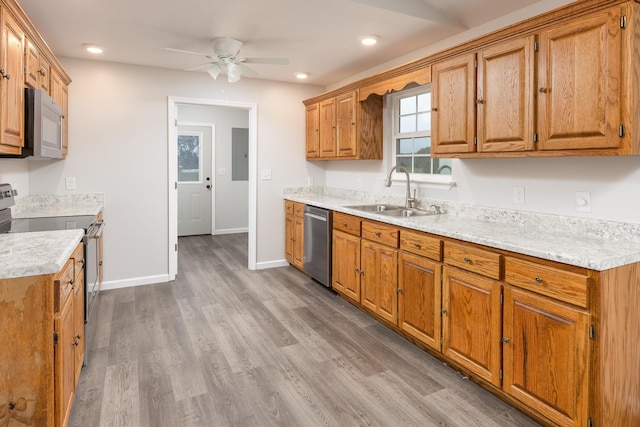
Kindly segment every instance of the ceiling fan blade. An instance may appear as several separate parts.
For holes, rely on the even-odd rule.
[[[213,46],[213,50],[215,54],[220,55],[225,55],[236,56],[243,44],[241,41],[228,37],[217,37],[219,38],[214,38],[212,42]]]
[[[201,56],[214,60],[214,59],[215,58],[208,54],[204,54],[202,53],[184,50],[171,48],[162,48],[165,50],[176,52],[189,54]]]
[[[257,77],[258,75],[258,73],[252,69],[241,63],[236,64],[239,66],[242,72],[242,75],[248,77]]]
[[[245,63],[264,64],[287,65],[289,64],[289,60],[286,58],[243,58],[242,57],[241,62]]]
[[[211,67],[219,61],[210,61],[212,62],[208,62],[204,63],[191,67],[184,69],[186,71],[198,71],[206,69]]]
[[[431,21],[458,27],[463,28],[468,28],[455,18],[442,12],[434,7],[426,3],[422,0],[349,0],[354,2],[382,9],[407,15],[420,18]]]

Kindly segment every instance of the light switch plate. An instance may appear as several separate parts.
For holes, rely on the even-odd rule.
[[[592,204],[591,206],[590,192],[576,192],[575,197],[575,202],[576,212],[591,212]]]
[[[514,204],[523,205],[525,204],[525,188],[523,187],[513,187],[513,202]]]
[[[66,177],[65,180],[65,189],[68,190],[75,190],[76,188],[76,178],[74,177]]]
[[[272,171],[268,169],[264,169],[266,170],[262,170],[262,172],[261,176],[262,180],[271,180],[272,178]]]

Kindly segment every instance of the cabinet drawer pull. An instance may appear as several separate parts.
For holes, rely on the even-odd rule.
[[[470,263],[471,261],[471,259],[467,257],[465,257],[464,260],[465,263]]]
[[[536,277],[535,280],[538,284],[542,283],[543,281],[544,280],[540,277]]]
[[[414,243],[414,247],[419,249],[421,246],[419,243]]]
[[[376,237],[381,237],[381,232],[376,232],[374,233]]]
[[[508,344],[510,340],[508,339],[510,338],[504,337],[502,338],[502,342],[506,344],[507,342]]]

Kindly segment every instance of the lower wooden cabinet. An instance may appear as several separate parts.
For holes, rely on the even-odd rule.
[[[296,202],[286,201],[285,204],[285,259],[300,269],[304,269],[304,257],[303,253],[304,247],[304,205]]]
[[[506,285],[504,292],[504,336],[503,340],[504,362],[504,391],[561,426],[586,426],[589,410],[589,389],[590,385],[589,366],[591,341],[589,337],[590,314],[562,303],[515,288]]]
[[[444,266],[442,322],[443,326],[443,340],[442,351],[445,355],[485,380],[498,387],[501,385],[500,373],[502,362],[501,340],[502,328],[502,314],[501,299],[502,287],[500,283],[491,279],[451,267]]]
[[[332,286],[335,291],[356,302],[359,303],[361,298],[360,275],[361,258],[360,245],[361,237],[340,231],[334,231],[332,239],[333,241],[332,249],[333,253],[332,270]]]
[[[398,287],[398,328],[420,342],[438,351],[441,349],[441,264],[424,257],[400,251],[399,262]]]
[[[361,244],[362,268],[362,278],[361,285],[362,289],[361,300],[361,304],[382,318],[394,324],[397,324],[397,300],[398,284],[397,280],[398,250],[376,243],[363,239]]]

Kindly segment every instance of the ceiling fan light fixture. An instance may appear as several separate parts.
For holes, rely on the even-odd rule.
[[[214,65],[206,70],[213,79],[216,80],[216,79],[222,70],[221,69],[217,64],[214,64]]]
[[[241,70],[239,66],[237,64],[233,63],[229,63],[228,65],[227,63],[227,71],[228,81],[231,83],[239,81],[241,77]]]
[[[366,46],[372,46],[378,43],[379,40],[379,36],[373,35],[368,35],[360,38],[361,43]]]

